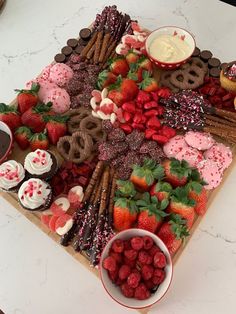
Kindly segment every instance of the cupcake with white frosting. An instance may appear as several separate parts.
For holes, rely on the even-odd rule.
[[[5,191],[14,192],[18,191],[19,188],[21,184],[25,178],[25,171],[22,165],[16,161],[14,160],[9,160],[0,165],[0,189],[4,190]]]
[[[19,190],[18,193],[18,198],[21,205],[24,208],[31,211],[43,210],[47,209],[51,205],[52,199],[52,190],[50,185],[46,182],[40,179],[36,178],[30,178],[30,179],[26,181],[21,185]]]
[[[24,163],[24,167],[29,177],[39,178],[43,180],[48,180],[53,177],[53,176],[56,172],[58,167],[57,160],[53,153],[44,150],[38,149],[34,151],[29,153],[26,157]]]

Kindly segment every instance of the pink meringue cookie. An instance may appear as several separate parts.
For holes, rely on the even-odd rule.
[[[217,163],[211,160],[207,159],[204,160],[198,164],[197,168],[203,180],[208,184],[204,186],[207,190],[212,189],[218,186],[220,183],[222,179],[222,170],[220,170]]]
[[[56,63],[51,67],[49,76],[49,80],[54,83],[61,87],[65,86],[68,82],[73,76],[73,71],[68,65],[61,63]]]
[[[51,64],[47,66],[43,69],[38,78],[44,80],[48,81],[49,79],[51,69],[53,65],[54,64]]]
[[[209,149],[204,153],[205,158],[211,160],[215,161],[218,165],[219,168],[223,171],[227,168],[228,168],[232,161],[233,155],[232,157],[232,152],[230,148],[226,146],[222,143],[216,143]]]
[[[182,160],[184,160],[188,162],[191,167],[197,167],[198,163],[202,161],[204,158],[202,153],[196,149],[191,147],[184,147],[175,157],[175,158],[181,161]]]
[[[48,92],[44,102],[46,103],[48,102],[52,102],[53,104],[52,108],[55,113],[63,113],[70,109],[70,97],[66,90],[58,87],[52,89]]]
[[[188,147],[188,146],[184,138],[185,137],[181,135],[177,135],[172,138],[163,146],[163,150],[165,154],[168,158],[174,157],[183,149]]]
[[[192,131],[188,131],[185,135],[185,140],[189,146],[190,146],[199,150],[205,150],[210,148],[215,142],[215,141],[212,136],[208,133],[202,132]]]

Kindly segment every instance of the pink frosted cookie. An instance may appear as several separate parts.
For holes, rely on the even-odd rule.
[[[209,183],[204,187],[207,189],[212,189],[218,186],[220,183],[222,179],[222,172],[219,168],[217,163],[211,160],[207,159],[199,163],[198,167],[197,167],[202,178],[206,183]]]
[[[58,86],[56,84],[46,80],[40,78],[36,78],[36,79],[30,81],[26,83],[26,89],[30,89],[32,84],[32,83],[36,83],[40,85],[40,90],[39,88],[38,96],[40,101],[45,102],[45,100],[49,91],[54,88],[58,88]]]
[[[211,160],[215,161],[218,165],[219,168],[223,171],[227,168],[228,168],[232,161],[232,152],[230,148],[221,143],[216,143],[209,149],[204,153],[205,158]]]
[[[206,150],[210,148],[215,142],[215,141],[209,133],[199,132],[193,131],[189,131],[185,134],[184,138],[188,145],[199,150]]]
[[[177,135],[172,138],[163,146],[163,150],[165,154],[168,158],[175,157],[183,148],[187,148],[188,146],[184,138],[185,137],[181,135]]]
[[[188,162],[191,167],[197,167],[198,163],[202,161],[203,159],[203,155],[201,152],[194,148],[190,147],[184,147],[175,157],[175,158],[181,161],[182,160],[184,160]]]
[[[44,102],[46,103],[48,102],[52,102],[53,104],[52,108],[55,113],[63,113],[70,109],[70,97],[66,90],[61,88],[55,88],[50,90],[45,98]]]
[[[68,82],[73,76],[73,71],[70,67],[65,64],[61,63],[56,63],[51,67],[49,76],[49,80],[54,83],[61,87],[65,86]]]
[[[51,67],[52,69],[53,64],[51,64],[49,65],[44,68],[39,76],[39,79],[48,80],[49,80],[50,73]]]

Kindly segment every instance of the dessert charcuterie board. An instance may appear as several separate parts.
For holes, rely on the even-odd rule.
[[[90,271],[99,277],[97,265],[102,258],[101,253],[115,233],[134,227],[155,233],[163,242],[175,264],[208,210],[213,210],[213,202],[236,163],[236,115],[234,111],[235,93],[227,86],[233,86],[236,69],[234,62],[227,65],[222,63],[210,51],[197,49],[191,34],[181,28],[164,27],[152,32],[142,28],[127,15],[120,12],[113,6],[104,9],[90,28],[81,29],[79,39],[69,39],[66,46],[56,55],[52,64],[47,66],[37,78],[26,84],[27,89],[18,90],[19,94],[9,107],[1,103],[2,121],[14,132],[12,136],[4,135],[11,142],[0,172],[1,196],[28,219],[55,241],[62,244],[64,249]],[[116,252],[112,245],[110,252],[114,270],[105,267],[112,282],[121,287],[123,296],[138,300],[151,299],[164,280],[154,276],[155,256],[150,253],[151,247],[141,247],[153,262],[153,266],[138,259],[139,253],[127,239],[125,250]],[[137,286],[129,285],[127,277],[121,279],[117,271],[123,267],[133,268],[132,253],[135,258],[135,270],[139,280]],[[146,263],[151,267],[153,277],[146,278],[147,273],[141,269]],[[173,42],[174,49],[162,53],[162,46]],[[224,75],[225,89],[221,85],[220,76]],[[139,304],[132,308],[140,308]]]

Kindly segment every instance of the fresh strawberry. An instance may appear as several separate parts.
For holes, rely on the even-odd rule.
[[[142,90],[139,90],[136,99],[137,102],[143,105],[144,104],[150,101],[151,101],[151,95],[148,93]]]
[[[172,214],[170,220],[167,222],[163,223],[158,232],[157,233],[158,237],[164,242],[168,249],[171,255],[174,255],[179,248],[186,237],[189,236],[189,233],[186,226],[186,222],[185,220],[180,217],[182,216]]]
[[[111,90],[110,90],[107,97],[113,101],[117,106],[121,106],[124,102],[124,97],[120,91],[115,89]]]
[[[105,71],[100,72],[98,76],[97,85],[100,90],[101,90],[106,87],[114,83],[115,83],[115,82],[117,78],[117,76],[111,72],[107,70],[103,70]]]
[[[168,210],[169,212],[178,214],[185,219],[186,219],[188,229],[191,229],[192,226],[194,221],[195,215],[194,209],[196,202],[188,197],[188,191],[187,187],[177,187],[172,193],[170,202]]]
[[[152,77],[150,77],[147,71],[144,71],[143,74],[143,80],[139,85],[140,89],[142,89],[144,91],[149,92],[153,92],[158,90],[158,86],[156,80]]]
[[[131,228],[134,222],[136,221],[137,217],[137,207],[135,201],[122,197],[120,198],[115,198],[115,201],[113,213],[113,220],[114,226],[116,230],[120,231]]]
[[[37,132],[41,132],[44,130],[46,123],[44,120],[45,113],[49,112],[53,103],[50,102],[46,104],[41,104],[37,105],[34,107],[29,109],[25,112],[23,114],[21,117],[22,124],[28,127],[34,132],[39,133]]]
[[[153,71],[153,66],[151,60],[149,59],[145,56],[141,56],[138,62],[139,66],[147,71],[149,75],[152,75]]]
[[[138,200],[136,203],[138,207],[140,212],[138,218],[138,222],[137,226],[138,228],[147,230],[151,232],[155,233],[156,231],[160,226],[162,222],[164,217],[168,215],[168,214],[164,212],[169,203],[170,202],[166,199],[158,203],[158,199],[154,196],[151,197],[149,193],[147,192],[143,194],[142,199]]]
[[[181,161],[180,161],[173,158],[164,161],[163,164],[165,171],[166,181],[170,183],[173,187],[182,186],[186,184],[188,179],[191,174],[191,170],[192,171],[187,162],[183,160]]]
[[[21,114],[22,114],[30,108],[35,106],[38,102],[38,95],[37,95],[40,88],[40,85],[38,84],[32,83],[31,88],[30,90],[26,90],[24,89],[20,90],[16,89],[15,91],[18,92],[17,101],[18,105],[18,109]]]
[[[32,135],[32,134],[31,130],[28,127],[22,126],[18,128],[17,128],[15,132],[14,137],[15,140],[22,150],[24,150],[28,148],[30,144],[30,141],[29,141]]]
[[[111,60],[109,67],[110,71],[114,74],[116,75],[120,75],[125,78],[129,70],[129,66],[126,60],[123,56],[120,56],[116,58]]]
[[[169,199],[170,195],[172,191],[172,187],[169,183],[165,182],[163,182],[159,181],[159,182],[152,186],[150,193],[152,196],[156,196],[159,201],[161,201],[165,199]]]
[[[65,135],[67,131],[66,121],[68,120],[68,116],[47,116],[43,119],[48,123],[46,123],[46,127],[49,140],[53,145],[57,144],[59,138]]]
[[[195,212],[199,215],[204,215],[207,209],[207,205],[206,207],[207,201],[207,192],[203,185],[198,182],[191,181],[193,182],[189,182],[187,186],[188,192],[188,197],[196,202],[195,207],[194,206]]]
[[[108,94],[108,98],[110,98],[116,105],[121,106],[123,102],[128,101],[134,100],[138,92],[138,87],[136,83],[132,80],[127,78],[123,79],[120,77],[119,76],[115,84],[110,85],[109,89],[110,89],[109,93]]]
[[[44,132],[40,132],[42,133],[35,133],[30,139],[30,146],[32,151],[36,151],[34,150],[39,149],[47,150],[49,146],[49,142],[47,136]]]
[[[137,82],[138,83],[140,83],[142,81],[143,77],[143,71],[144,71],[141,67],[137,67],[139,66],[135,64],[133,65],[135,66],[131,67],[133,64],[130,65],[131,68],[131,70],[129,71],[127,76],[128,78],[133,80]]]
[[[16,128],[18,128],[21,124],[21,120],[15,107],[13,106],[7,106],[6,104],[2,103],[0,103],[0,121],[1,121],[7,124],[10,129],[14,132]]]
[[[131,175],[130,180],[135,186],[138,189],[142,191],[147,191],[152,185],[155,179],[160,179],[162,178],[164,174],[164,170],[162,166],[161,165],[157,165],[155,161],[150,159],[146,159],[143,164],[143,166],[135,165],[133,166],[133,170]]]
[[[139,57],[140,56],[136,53],[131,49],[132,50],[129,50],[127,54],[125,56],[126,60],[129,65],[133,63],[136,63],[138,61]]]

